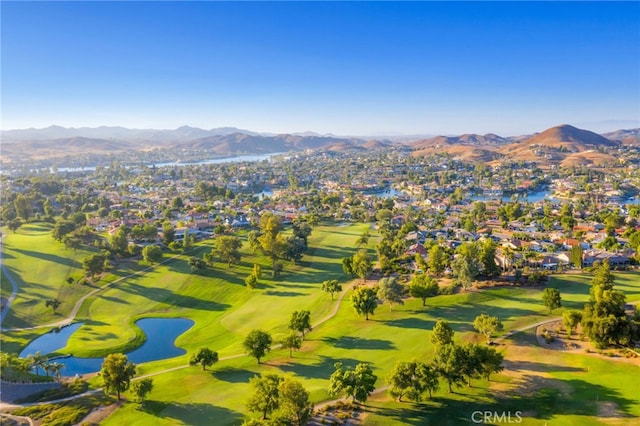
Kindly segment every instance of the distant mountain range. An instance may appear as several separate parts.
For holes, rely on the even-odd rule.
[[[114,153],[155,148],[174,150],[200,151],[214,155],[258,154],[310,150],[329,150],[336,151],[384,149],[394,145],[410,149],[417,156],[446,153],[456,158],[472,161],[499,161],[506,159],[534,161],[542,163],[555,162],[566,164],[594,164],[605,163],[612,158],[601,149],[627,144],[640,145],[640,129],[619,130],[602,135],[568,125],[560,125],[532,135],[505,137],[494,134],[466,134],[458,136],[439,136],[408,141],[370,139],[321,135],[311,132],[296,134],[267,134],[229,127],[216,128],[208,130],[185,126],[173,130],[131,129],[121,127],[69,128],[54,126],[41,129],[29,129],[2,131],[2,160],[8,162],[25,160],[31,158],[42,158],[89,153]]]

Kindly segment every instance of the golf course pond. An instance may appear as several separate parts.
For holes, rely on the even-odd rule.
[[[126,354],[130,361],[137,364],[147,362],[171,358],[185,354],[185,350],[175,346],[175,339],[194,325],[193,320],[181,318],[145,318],[136,321],[136,325],[144,332],[147,338],[142,346]],[[48,354],[59,350],[65,347],[70,336],[81,327],[83,323],[74,323],[57,331],[53,331],[35,339],[20,353],[19,357],[26,357],[39,351],[43,354]],[[99,371],[104,358],[82,358],[71,356],[58,359],[57,362],[65,365],[61,372],[65,376],[80,375]]]

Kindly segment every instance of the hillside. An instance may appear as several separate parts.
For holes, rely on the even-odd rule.
[[[560,125],[532,135],[503,137],[493,133],[481,134],[465,134],[458,136],[439,136],[414,140],[408,143],[392,142],[386,139],[343,137],[306,132],[301,134],[262,134],[230,127],[224,127],[207,130],[188,126],[183,126],[173,130],[129,129],[123,127],[67,128],[56,126],[45,128],[2,131],[2,161],[8,163],[96,154],[117,154],[125,152],[160,150],[164,152],[194,151],[200,155],[223,156],[230,155],[263,154],[292,151],[325,150],[344,152],[356,150],[383,150],[394,146],[407,147],[417,156],[427,156],[444,153],[461,160],[470,161],[498,162],[505,158],[521,161],[534,161],[541,164],[586,165],[604,165],[616,160],[605,150],[622,145],[640,145],[640,129],[620,130],[602,135],[568,125]]]
[[[561,125],[549,129],[518,142],[508,144],[499,150],[502,154],[511,158],[522,161],[533,161],[544,164],[555,163],[573,165],[587,165],[591,164],[602,165],[616,160],[611,155],[599,152],[597,156],[589,153],[619,146],[619,142],[613,141],[593,132],[568,125]]]

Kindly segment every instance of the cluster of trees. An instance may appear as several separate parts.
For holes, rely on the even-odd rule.
[[[626,297],[622,291],[614,289],[615,276],[610,270],[610,264],[606,261],[595,267],[595,273],[592,279],[590,293],[590,300],[584,307],[580,321],[583,331],[597,348],[604,348],[610,345],[630,345],[640,340],[640,316],[637,312],[632,318],[626,315],[624,309]],[[566,319],[569,324],[573,323],[574,318]],[[577,314],[567,314],[577,318]]]
[[[36,376],[40,376],[40,371],[43,371],[47,377],[53,376],[59,379],[61,375],[61,371],[64,367],[64,364],[53,361],[48,358],[39,351],[34,354],[30,354],[25,358],[21,358],[11,353],[0,352],[0,369],[3,378],[14,378],[22,380],[27,380],[32,370],[35,371]]]
[[[135,364],[131,363],[125,355],[120,353],[115,353],[109,355],[105,358],[101,367],[100,375],[103,381],[103,387],[107,393],[116,393],[119,401],[121,393],[129,389],[131,385],[131,382],[136,373],[136,368]],[[132,390],[138,402],[142,403],[153,388],[153,381],[150,377],[133,382]]]
[[[431,339],[436,348],[436,356],[431,364],[418,360],[398,362],[387,379],[390,394],[401,401],[403,397],[416,401],[421,401],[427,392],[430,398],[439,388],[440,379],[446,380],[450,392],[454,391],[452,387],[466,382],[469,387],[473,378],[483,377],[489,380],[492,373],[502,371],[503,355],[491,347],[470,343],[459,346],[454,343],[454,331],[445,320],[439,320],[434,327]],[[376,376],[370,364],[360,363],[354,369],[344,368],[342,363],[336,363],[334,372],[330,378],[329,394],[334,396],[341,395],[363,403],[375,389]],[[478,326],[482,333],[490,337],[493,332],[502,326],[497,318],[483,315],[476,318]]]
[[[245,279],[245,283],[248,288],[253,289],[257,287],[259,283],[259,281],[262,275],[262,269],[260,265],[258,264],[254,264],[253,267],[252,271]]]
[[[264,424],[305,426],[313,413],[313,405],[309,400],[309,392],[305,390],[301,383],[289,377],[284,377],[273,374],[268,374],[250,378],[250,384],[253,389],[253,393],[247,401],[246,405],[249,411],[260,413],[262,420],[266,420],[270,417],[269,422],[254,420],[244,423],[255,426]]]
[[[291,357],[293,349],[300,349],[306,333],[312,330],[310,311],[306,310],[302,310],[292,312],[288,326],[290,334],[283,339],[281,344],[284,349],[289,349]],[[243,346],[248,354],[257,359],[259,365],[263,356],[270,351],[273,340],[271,335],[267,332],[262,330],[254,330],[247,335],[243,342]]]
[[[283,269],[283,265],[280,259],[285,259],[297,264],[308,249],[308,239],[312,230],[311,226],[306,222],[295,222],[293,225],[293,234],[286,238],[282,233],[282,222],[280,217],[271,213],[265,213],[260,217],[259,224],[259,230],[250,231],[248,234],[248,240],[250,247],[253,251],[260,250],[264,254],[271,258],[274,278],[279,276]]]
[[[445,320],[439,320],[434,327],[431,339],[436,349],[435,357],[431,365],[432,370],[448,384],[449,392],[453,392],[452,385],[460,385],[466,381],[468,386],[471,386],[471,379],[482,376],[489,380],[491,374],[502,370],[503,355],[494,348],[473,343],[467,343],[461,346],[454,343],[454,331]],[[488,320],[484,318],[477,323],[484,323]],[[419,389],[413,391],[415,394]]]

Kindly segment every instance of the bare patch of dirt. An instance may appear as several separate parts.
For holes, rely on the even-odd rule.
[[[125,401],[118,401],[118,402],[111,404],[107,406],[102,406],[95,409],[88,414],[79,424],[86,425],[97,425],[106,418],[123,405]]]
[[[619,349],[598,350],[590,341],[580,339],[577,332],[574,332],[571,337],[568,337],[566,331],[563,327],[561,321],[552,323],[541,326],[536,329],[536,336],[538,343],[542,348],[561,351],[567,353],[578,353],[619,362],[624,362],[640,366],[640,357],[624,357]],[[544,332],[548,332],[554,339],[547,343]]]
[[[597,404],[597,412],[598,417],[617,418],[623,417],[623,415],[619,412],[617,403],[609,401],[599,401]]]

